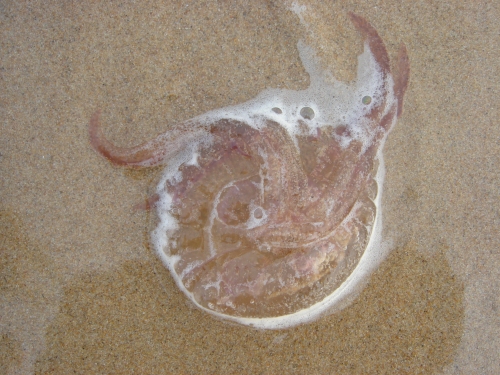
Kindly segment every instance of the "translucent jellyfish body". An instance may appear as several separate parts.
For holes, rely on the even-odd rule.
[[[158,223],[151,236],[154,247],[182,291],[198,307],[219,317],[262,328],[284,328],[311,320],[330,310],[355,291],[356,287],[380,259],[380,194],[384,169],[379,167],[384,140],[400,114],[409,76],[409,64],[405,46],[401,45],[397,62],[397,74],[392,74],[386,49],[376,30],[362,17],[350,13],[351,20],[365,40],[364,53],[359,57],[357,80],[350,85],[329,80],[315,61],[314,52],[301,42],[298,46],[301,59],[310,76],[310,87],[302,91],[268,89],[254,99],[240,105],[218,109],[177,125],[153,140],[132,148],[118,148],[105,139],[99,124],[99,111],[93,115],[90,124],[91,143],[96,150],[115,164],[131,167],[147,167],[166,164],[152,203],[158,217]]]

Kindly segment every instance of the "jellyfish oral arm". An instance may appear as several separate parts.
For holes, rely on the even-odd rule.
[[[169,158],[174,156],[184,149],[197,138],[206,135],[206,128],[198,125],[196,122],[186,122],[176,126],[171,130],[158,136],[154,139],[130,148],[116,146],[105,137],[100,122],[101,111],[99,109],[92,115],[89,126],[89,130],[90,142],[95,151],[106,158],[115,165],[136,168],[147,167],[151,167],[164,164],[168,162]]]

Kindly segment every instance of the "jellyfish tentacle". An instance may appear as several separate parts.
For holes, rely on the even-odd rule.
[[[394,91],[398,101],[397,117],[401,116],[402,112],[404,95],[408,86],[410,73],[410,66],[409,59],[406,47],[403,43],[401,43],[398,54],[398,60],[394,77],[395,84],[394,85]]]
[[[388,54],[384,43],[375,28],[364,18],[351,12],[350,11],[349,15],[352,22],[356,28],[362,35],[365,40],[368,44],[372,53],[374,56],[384,76],[390,73],[390,62]]]
[[[349,16],[353,24],[363,37],[375,59],[382,74],[383,82],[387,77],[392,75],[393,79],[393,90],[397,103],[395,113],[392,108],[385,114],[384,109],[387,103],[387,92],[385,93],[384,98],[378,106],[374,107],[368,117],[375,120],[374,123],[378,123],[378,127],[385,132],[389,131],[395,117],[397,118],[402,114],[403,100],[409,81],[410,65],[406,47],[402,42],[400,46],[394,73],[391,72],[390,65],[390,60],[384,43],[376,30],[365,18],[350,12]],[[380,134],[378,138],[382,138],[384,134]]]
[[[147,167],[151,167],[163,164],[171,157],[175,155],[186,147],[190,142],[206,133],[206,128],[194,122],[188,122],[175,126],[175,128],[165,133],[161,134],[154,139],[132,147],[119,147],[110,142],[104,135],[100,121],[101,110],[98,110],[92,115],[89,126],[89,130],[90,142],[95,151],[108,159],[115,165],[136,168]]]

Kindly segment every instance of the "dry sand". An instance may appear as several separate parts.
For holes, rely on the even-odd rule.
[[[500,7],[498,1],[379,1],[303,1],[305,28],[287,2],[257,1],[188,2],[184,1],[0,1],[0,106],[2,123],[0,137],[0,288],[0,374],[136,373],[153,374],[500,374],[500,218],[499,31]],[[151,138],[176,123],[215,108],[249,100],[268,87],[296,89],[308,87],[308,77],[300,62],[295,44],[302,37],[319,49],[322,62],[341,81],[355,78],[357,56],[362,50],[361,40],[346,16],[349,10],[364,16],[376,27],[393,58],[401,41],[407,45],[411,62],[411,78],[403,115],[385,145],[386,176],[383,199],[384,237],[393,250],[352,305],[340,312],[307,325],[281,331],[258,331],[221,322],[189,305],[147,243],[151,215],[131,208],[146,198],[159,170],[139,172],[115,168],[91,150],[86,131],[91,114],[100,106],[106,134],[119,145],[132,145]]]

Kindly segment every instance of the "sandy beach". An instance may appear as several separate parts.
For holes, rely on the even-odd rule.
[[[2,1],[0,5],[0,107],[2,122],[0,140],[0,374],[429,374],[500,374],[500,134],[499,114],[500,81],[500,4],[494,1],[301,1],[142,1],[94,2],[50,1]],[[411,67],[410,83],[405,97],[404,112],[383,147],[386,172],[382,198],[383,240],[391,251],[353,303],[339,312],[305,325],[283,330],[257,330],[219,320],[191,305],[148,243],[154,212],[133,209],[149,197],[162,169],[134,170],[114,167],[89,146],[88,120],[99,107],[106,136],[119,146],[131,146],[150,139],[182,121],[215,109],[248,101],[267,88],[306,89],[310,80],[298,56],[297,41],[303,40],[315,49],[323,67],[341,82],[356,79],[357,56],[363,51],[363,42],[347,16],[349,11],[365,17],[377,30],[394,60],[401,42],[407,46]]]

